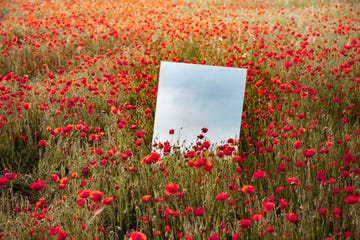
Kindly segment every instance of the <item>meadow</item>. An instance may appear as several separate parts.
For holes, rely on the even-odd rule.
[[[90,1],[80,0],[71,1],[11,0],[0,3],[0,239],[210,239],[360,239],[360,166],[360,28],[360,4],[356,1],[318,0],[260,0],[143,1],[139,0]],[[212,146],[205,135],[212,129],[199,129],[198,140],[191,149],[182,152],[165,142],[155,146],[163,156],[153,151],[151,145],[160,61],[170,61],[247,68],[247,78],[240,139],[224,139],[224,145]]]

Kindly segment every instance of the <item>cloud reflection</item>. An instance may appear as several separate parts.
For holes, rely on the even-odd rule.
[[[201,132],[201,128],[205,127],[209,129],[206,135],[212,143],[219,144],[229,138],[239,137],[241,118],[245,87],[246,69],[222,67],[194,64],[167,62],[161,61],[159,83],[155,117],[153,142],[162,142],[167,140],[173,142],[177,140],[181,143],[185,141],[187,145],[195,143],[197,135]],[[175,130],[175,135],[170,137],[169,133],[170,128]]]

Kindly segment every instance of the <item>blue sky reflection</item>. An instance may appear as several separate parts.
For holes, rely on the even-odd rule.
[[[212,143],[219,144],[229,138],[238,138],[240,130],[241,116],[243,105],[246,76],[246,69],[222,67],[194,64],[168,62],[162,61],[160,67],[159,83],[155,117],[153,142],[162,142],[167,140],[175,143],[178,139],[180,143],[185,141],[187,146],[196,142],[196,136],[201,133],[201,128],[205,127],[209,129],[206,135]],[[175,133],[173,136],[169,135],[169,129],[174,129]]]

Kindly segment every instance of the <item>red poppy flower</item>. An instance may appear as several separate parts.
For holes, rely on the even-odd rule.
[[[202,216],[204,213],[204,208],[200,207],[198,208],[194,208],[193,211],[194,216]]]
[[[0,180],[0,186],[2,186],[6,185],[7,181],[8,183],[8,178],[5,177],[1,177]]]
[[[333,209],[334,218],[335,217],[337,219],[341,218],[341,214],[340,216],[341,212],[341,209],[336,207]]]
[[[343,160],[344,164],[348,166],[352,163],[355,162],[355,159],[351,153],[346,153],[345,155],[344,153]]]
[[[138,138],[143,138],[145,134],[143,131],[136,131],[135,136]]]
[[[160,154],[156,152],[152,152],[150,153],[146,156],[142,158],[140,162],[142,163],[140,164],[147,164],[156,163],[160,158]]]
[[[46,140],[41,140],[38,142],[38,146],[41,147],[46,147],[48,143],[47,142]]]
[[[16,178],[17,178],[17,174],[15,173],[8,172],[3,175],[9,180],[12,180]]]
[[[90,199],[96,204],[99,203],[102,199],[104,194],[100,191],[94,190],[96,191],[92,191],[90,195]]]
[[[251,218],[252,221],[260,221],[263,215],[262,213],[256,213],[252,215]]]
[[[62,230],[61,231],[61,227],[57,226],[56,227],[50,228],[49,231],[49,235],[55,235],[59,234]]]
[[[174,183],[169,183],[171,184],[167,184],[164,188],[165,194],[168,195],[176,194],[178,192],[179,188],[178,184]]]
[[[318,211],[319,215],[323,215],[326,214],[326,210],[327,212],[326,208],[320,208]]]
[[[268,232],[272,233],[273,231],[274,233],[274,228],[271,226],[266,226],[265,230]]]
[[[84,189],[82,190],[80,190],[77,195],[78,195],[78,197],[82,198],[86,198],[90,196],[91,193],[90,190]]]
[[[31,184],[30,187],[32,190],[38,191],[44,188],[47,188],[47,186],[44,181],[40,180],[38,181],[36,181]]]
[[[308,157],[309,158],[314,156],[315,152],[315,150],[313,149],[304,149],[303,151],[303,155],[304,157]]]
[[[227,192],[221,192],[217,194],[216,199],[217,200],[221,201],[225,201],[228,197],[229,196]]]
[[[356,195],[350,195],[346,197],[345,196],[344,201],[345,203],[353,205],[353,204],[357,204],[359,200],[358,201],[358,196]]]
[[[299,186],[300,184],[300,182],[297,178],[293,177],[288,177],[287,182],[288,184],[293,185]]]
[[[105,206],[112,204],[111,203],[114,199],[114,197],[108,197],[106,198],[102,201],[102,204]]]
[[[279,200],[280,208],[281,210],[285,209],[288,205],[288,204],[286,200],[286,199],[283,198]]]
[[[240,231],[241,230],[245,229],[251,226],[251,220],[247,219],[243,219],[239,220]]]
[[[207,133],[208,131],[208,129],[206,128],[201,128],[201,130],[203,133]]]
[[[264,212],[268,212],[275,207],[275,204],[272,202],[262,202],[262,206],[264,210]]]
[[[249,185],[244,185],[241,190],[241,192],[246,193],[254,193],[255,192],[255,188],[253,186]]]
[[[353,193],[354,191],[354,190],[353,186],[345,186],[344,189],[345,192],[348,193]]]
[[[219,234],[215,233],[211,234],[208,238],[208,240],[218,240],[219,238]]]
[[[296,223],[298,220],[298,218],[296,214],[294,213],[287,213],[285,216],[286,220],[292,223]]]
[[[145,234],[141,232],[135,231],[133,232],[128,235],[129,240],[145,240],[147,239]]]
[[[80,206],[80,207],[85,205],[86,201],[82,199],[78,199],[77,202],[78,206]]]
[[[51,174],[50,177],[53,182],[58,182],[59,181],[59,177],[58,174]]]
[[[265,172],[261,170],[258,170],[253,173],[253,177],[256,179],[264,179],[266,176],[266,172]]]
[[[149,195],[146,195],[142,196],[142,201],[145,202],[149,202],[151,200],[151,196]]]

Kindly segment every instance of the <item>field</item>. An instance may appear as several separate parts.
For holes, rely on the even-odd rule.
[[[28,1],[13,0],[0,2],[0,239],[211,239],[360,239],[360,60],[360,5],[357,1],[315,0],[255,0],[143,1],[139,0],[49,1],[36,0]],[[151,145],[160,61],[182,62],[244,68],[248,70],[240,139],[224,139],[224,145],[213,146],[206,137],[206,129],[199,129],[199,138],[194,147],[183,152],[165,142],[156,146],[163,156],[153,152]]]

